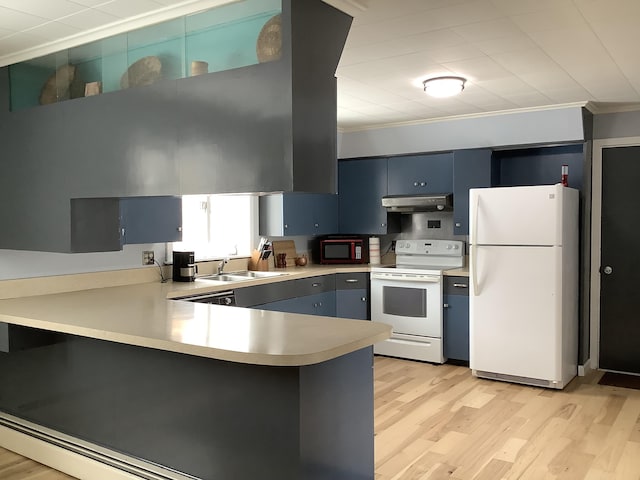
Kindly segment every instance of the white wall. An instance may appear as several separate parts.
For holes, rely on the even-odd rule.
[[[142,250],[153,250],[156,258],[160,263],[165,257],[166,247],[164,243],[159,244],[133,245],[125,245],[122,251],[102,253],[82,253],[70,254],[8,250],[0,250],[0,280],[14,279],[67,274],[92,272],[133,268],[142,268]],[[149,266],[143,268],[159,268]]]

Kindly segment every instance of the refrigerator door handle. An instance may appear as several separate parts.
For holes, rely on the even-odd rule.
[[[473,293],[476,297],[479,293],[479,287],[477,279],[477,245],[478,239],[477,235],[478,223],[478,216],[480,201],[480,197],[476,193],[476,202],[474,212],[474,218],[472,234],[473,234],[472,253],[472,269]]]

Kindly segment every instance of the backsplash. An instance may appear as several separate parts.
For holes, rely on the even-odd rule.
[[[156,260],[161,262],[165,255],[166,243],[157,243],[159,244],[124,245],[122,251],[93,253],[77,253],[71,254],[27,251],[7,250],[0,249],[0,280],[6,280],[94,272],[137,268],[146,269],[158,269],[157,265],[149,266],[141,266],[142,252],[146,250],[154,250]]]
[[[425,238],[432,239],[457,240],[465,242],[465,250],[467,252],[468,236],[464,235],[454,235],[454,229],[453,212],[420,212],[422,213],[404,214],[401,217],[401,233],[380,236],[380,249],[383,256],[391,251],[391,245],[392,241],[400,239],[416,239]],[[310,259],[315,237],[311,236],[292,236],[288,237],[270,237],[271,240],[294,240],[296,248],[298,254],[308,254]]]
[[[467,235],[454,235],[454,224],[452,212],[423,212],[406,215],[402,215],[401,224],[402,233],[396,235],[399,239],[405,239],[428,238],[433,239],[443,239],[467,241]]]

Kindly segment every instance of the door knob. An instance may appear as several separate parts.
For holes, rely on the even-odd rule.
[[[612,267],[610,266],[605,266],[604,268],[603,266],[602,272],[607,275],[611,274],[613,271]]]

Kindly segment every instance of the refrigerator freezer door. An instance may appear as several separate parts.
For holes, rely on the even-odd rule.
[[[525,187],[507,187],[476,189],[470,189],[470,243],[482,245],[562,245],[561,229],[563,188],[560,184]]]
[[[561,289],[562,281],[560,267],[562,248],[555,247],[474,246],[470,274],[476,276],[477,285],[472,284],[470,299],[470,367],[475,370],[529,378],[562,381],[562,353]]]

